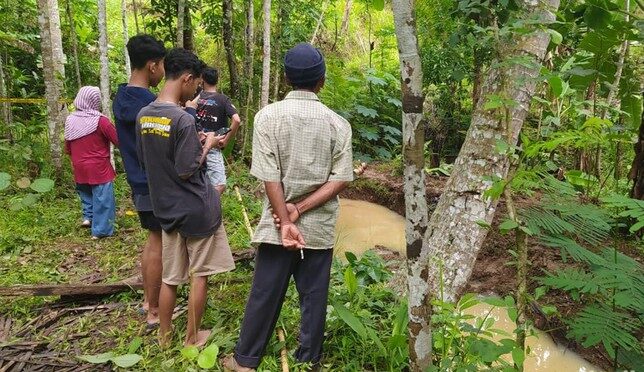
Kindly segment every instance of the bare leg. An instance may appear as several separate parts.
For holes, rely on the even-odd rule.
[[[188,319],[185,343],[187,345],[203,345],[210,333],[209,331],[200,331],[199,328],[203,315],[207,297],[207,276],[192,276],[191,285],[188,302]]]
[[[158,323],[159,299],[159,293],[161,285],[162,265],[162,235],[160,231],[149,231],[148,240],[144,249],[142,265],[145,300],[148,304],[147,323]]]
[[[160,323],[159,336],[159,343],[162,348],[168,346],[169,343],[172,337],[172,317],[176,301],[177,285],[174,286],[162,283],[159,298],[159,307],[158,311]]]

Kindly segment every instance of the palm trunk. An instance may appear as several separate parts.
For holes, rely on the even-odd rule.
[[[176,43],[176,47],[183,48],[184,44],[184,22],[185,12],[186,0],[178,0],[178,7],[177,24]]]
[[[48,111],[48,131],[52,161],[58,177],[61,177],[62,163],[61,133],[63,125],[68,113],[66,105],[59,102],[64,91],[64,80],[65,74],[64,61],[58,4],[57,0],[38,0],[39,21],[41,41],[43,69],[43,74],[45,82],[45,93]]]
[[[237,68],[235,59],[233,42],[234,38],[233,33],[233,0],[223,0],[222,3],[223,16],[224,20],[223,25],[223,41],[226,54],[230,80],[230,95],[235,98],[238,98],[239,92],[239,80],[237,72]]]
[[[414,6],[414,0],[394,0],[392,5],[400,60],[400,69],[401,73],[403,114],[402,118],[403,128],[404,190],[405,196],[406,240],[409,304],[409,341],[410,371],[424,371],[431,363],[431,305],[427,291],[427,265],[424,258],[428,249],[423,240],[428,221],[428,208],[425,189],[424,154],[424,128],[420,125],[423,118],[422,66],[418,50],[418,44]]]
[[[131,68],[129,54],[126,46],[129,39],[127,23],[126,0],[121,0],[121,13],[123,33],[124,47],[124,51],[125,67],[128,80],[129,80],[131,73]]]
[[[70,35],[72,42],[72,48],[76,78],[77,82],[77,87],[79,90],[82,85],[82,81],[80,71],[79,57],[78,48],[78,38],[76,32],[74,17],[71,7],[70,2],[72,0],[66,0],[65,4],[66,8],[66,14],[68,21],[70,29]]]
[[[261,90],[260,109],[267,105],[269,101],[270,79],[271,51],[271,0],[263,0],[263,58],[262,79]]]
[[[110,85],[109,72],[108,49],[107,29],[106,10],[106,0],[98,0],[98,18],[99,38],[100,80],[100,84],[102,108],[102,113],[110,118]]]

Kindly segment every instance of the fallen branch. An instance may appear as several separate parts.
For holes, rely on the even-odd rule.
[[[50,284],[28,285],[19,285],[4,287],[0,287],[0,296],[95,296],[110,295],[126,291],[142,289],[143,287],[139,274],[119,282],[107,284],[103,283],[95,284]],[[233,256],[235,262],[253,259],[255,254],[255,249],[247,249],[233,252]],[[87,309],[101,309],[90,305]]]

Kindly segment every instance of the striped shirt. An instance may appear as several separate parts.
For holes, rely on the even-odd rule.
[[[254,123],[253,148],[251,174],[264,182],[282,182],[286,202],[298,202],[319,188],[328,181],[353,181],[352,141],[351,128],[347,121],[320,102],[316,94],[305,91],[291,91],[284,100],[267,106],[257,113]],[[331,249],[334,244],[334,235],[339,205],[337,196],[323,205],[302,215],[295,223],[303,235],[307,249]],[[269,210],[270,204],[266,196],[262,216],[252,240],[253,243],[282,244],[280,234],[273,222],[272,216]]]

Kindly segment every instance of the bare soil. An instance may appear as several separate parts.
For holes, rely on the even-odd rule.
[[[509,264],[513,259],[508,250],[514,248],[514,234],[501,235],[498,228],[499,219],[507,214],[504,201],[501,200],[493,225],[477,258],[473,272],[465,291],[479,294],[513,295],[516,288],[516,268]],[[580,304],[572,300],[567,293],[560,291],[552,291],[539,299],[539,303],[531,303],[529,315],[536,327],[550,334],[556,342],[564,345],[595,365],[607,370],[612,370],[612,362],[602,347],[585,348],[566,337],[566,329],[562,320],[570,317],[581,308]],[[350,199],[364,200],[382,205],[404,216],[405,209],[402,177],[384,169],[375,166],[367,169],[361,177],[339,196]],[[535,278],[543,276],[545,271],[553,271],[565,266],[570,266],[571,262],[564,263],[558,250],[542,246],[532,239],[529,243],[529,256],[531,267],[528,275],[530,291],[539,285]],[[428,176],[426,180],[427,196],[430,212],[436,204],[448,177]],[[560,315],[548,317],[540,310],[543,305],[556,305]],[[517,206],[524,206],[534,203],[536,199],[521,199],[516,201]],[[402,260],[399,255],[390,255],[385,256],[389,260]],[[632,253],[627,244],[622,246],[624,254]],[[405,284],[396,282],[395,286]]]

